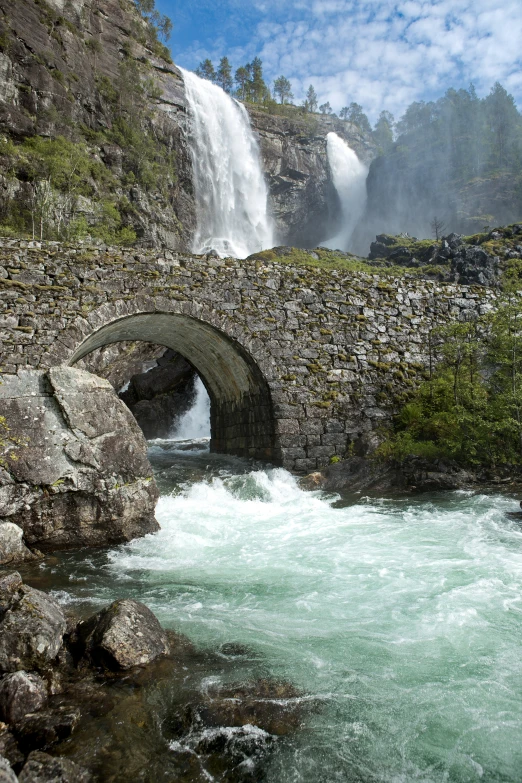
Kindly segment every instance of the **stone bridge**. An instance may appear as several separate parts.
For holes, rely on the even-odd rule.
[[[412,274],[371,274],[263,261],[254,257],[244,260],[197,257],[175,253],[21,241],[0,240],[0,370],[9,376],[29,368],[46,369],[61,365],[72,365],[95,349],[118,341],[139,340],[167,346],[186,356],[199,373],[211,397],[211,448],[216,451],[265,459],[297,471],[313,470],[334,455],[343,456],[352,443],[364,443],[375,429],[394,412],[404,395],[425,371],[427,360],[424,344],[433,325],[490,309],[493,293],[485,289],[426,281]]]

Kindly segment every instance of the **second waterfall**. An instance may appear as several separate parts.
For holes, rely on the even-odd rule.
[[[190,141],[196,198],[197,227],[193,243],[193,252],[200,253],[216,250],[221,256],[245,257],[252,253],[273,246],[272,222],[268,212],[268,193],[263,173],[258,145],[251,128],[247,112],[244,107],[220,88],[188,71],[181,69],[193,125]]]

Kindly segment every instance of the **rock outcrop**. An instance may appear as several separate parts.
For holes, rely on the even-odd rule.
[[[6,379],[0,387],[0,398],[7,429],[4,468],[0,474],[0,523],[11,522],[22,528],[27,545],[50,549],[83,545],[103,545],[121,542],[159,529],[154,514],[157,491],[147,458],[146,443],[136,422],[107,381],[80,370],[66,367],[55,367],[47,372],[25,371]]]
[[[250,107],[249,112],[252,124],[259,137],[261,154],[269,188],[270,208],[275,220],[277,244],[314,248],[339,231],[340,207],[337,194],[333,186],[326,150],[326,135],[333,131],[343,138],[363,162],[368,163],[375,157],[376,149],[369,135],[364,133],[355,125],[327,115],[305,115],[293,117],[275,116]]]

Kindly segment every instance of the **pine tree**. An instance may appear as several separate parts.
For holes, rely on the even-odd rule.
[[[225,92],[229,93],[232,91],[233,83],[231,67],[230,62],[226,56],[221,58],[216,77],[216,82]]]
[[[395,123],[393,115],[387,111],[381,111],[373,132],[373,137],[382,152],[387,152],[393,144],[394,138],[394,129]]]
[[[247,100],[249,93],[249,88],[250,76],[249,67],[245,66],[241,66],[236,70],[235,75],[235,80],[237,87],[236,93],[237,97],[241,100]]]
[[[313,113],[317,111],[318,103],[318,98],[315,90],[312,84],[308,89],[306,94],[306,98],[304,103],[304,107],[306,111]]]
[[[269,91],[263,78],[262,63],[261,58],[255,57],[251,64],[250,98],[254,103],[262,103],[269,95]]]
[[[210,59],[208,58],[201,62],[196,71],[197,75],[212,82],[216,82],[216,73],[213,65]]]
[[[274,83],[274,94],[279,96],[281,104],[287,103],[294,97],[292,92],[291,85],[290,81],[282,75],[276,79]]]
[[[328,101],[320,106],[319,105],[319,110],[323,115],[332,113],[332,109],[330,104]]]

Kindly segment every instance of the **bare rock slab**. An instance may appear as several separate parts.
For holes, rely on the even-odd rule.
[[[113,670],[125,670],[137,666],[144,666],[160,656],[169,654],[169,645],[166,633],[153,613],[144,605],[132,599],[125,599],[114,602],[108,607],[79,625],[78,634],[87,656],[94,663]]]

